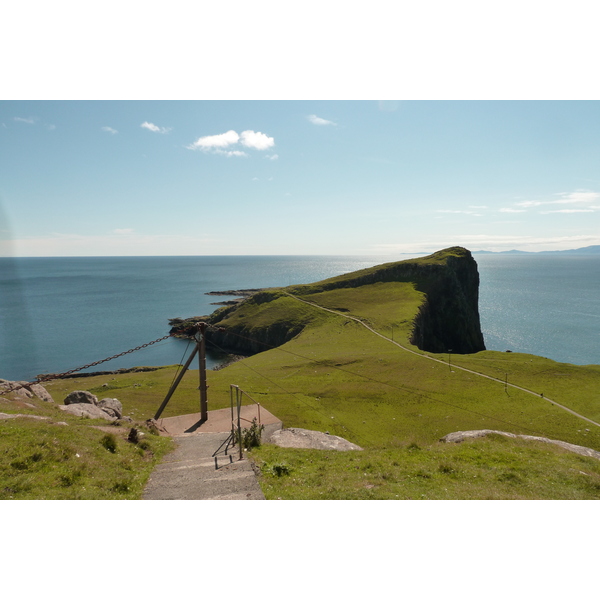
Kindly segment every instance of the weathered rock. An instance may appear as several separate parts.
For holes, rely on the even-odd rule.
[[[64,403],[65,405],[80,404],[91,404],[96,405],[98,404],[98,400],[96,396],[87,391],[82,391],[73,391],[65,398]]]
[[[25,386],[29,386],[29,382],[21,381],[12,381],[0,379],[0,393],[5,394],[11,394],[13,399],[17,399],[21,400],[33,398],[33,393]]]
[[[104,398],[97,403],[99,407],[110,415],[120,419],[123,415],[123,408],[121,403],[118,399],[114,398]]]
[[[137,428],[133,427],[130,431],[127,438],[129,442],[136,444],[143,438],[145,434],[140,430]]]
[[[573,444],[559,440],[554,440],[542,437],[516,434],[494,430],[485,429],[481,430],[459,431],[448,434],[440,439],[441,442],[450,443],[460,443],[466,440],[478,438],[494,434],[516,439],[521,439],[525,440],[536,441],[553,444],[575,453],[582,455],[600,459],[600,452],[589,448]]]
[[[34,383],[26,387],[36,396],[36,397],[43,401],[52,403],[54,402],[53,398],[50,393],[46,389],[46,388],[39,384]]]
[[[159,424],[155,419],[151,418],[146,420],[146,424],[152,433],[159,435],[169,435],[168,431],[164,426]]]
[[[0,419],[4,420],[16,418],[28,418],[36,420],[51,420],[51,418],[49,417],[37,415],[21,414],[14,414],[0,413]]]
[[[111,422],[116,421],[116,418],[110,415],[95,404],[85,403],[76,403],[63,406],[58,405],[60,409],[68,413],[78,416],[90,418],[97,418],[104,419]]]
[[[289,428],[276,431],[268,438],[268,442],[281,447],[296,448],[306,448],[345,451],[352,450],[362,450],[362,448],[340,437],[316,431],[297,428]]]

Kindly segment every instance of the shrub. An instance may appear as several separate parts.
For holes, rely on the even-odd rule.
[[[276,463],[270,466],[270,472],[278,477],[285,475],[290,475],[291,469],[288,464],[281,462],[283,463]]]
[[[111,453],[115,453],[117,449],[117,442],[116,438],[114,434],[106,434],[100,441],[101,445],[105,448]]]
[[[249,429],[243,429],[241,433],[241,440],[243,447],[248,448],[252,448],[261,446],[261,440],[262,432],[264,429],[264,425],[259,425],[255,417],[251,425]],[[238,443],[240,440],[240,435],[238,431]]]

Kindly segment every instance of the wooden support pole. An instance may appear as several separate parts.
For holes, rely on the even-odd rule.
[[[199,376],[200,404],[201,422],[207,421],[208,416],[207,384],[206,373],[206,346],[205,339],[206,323],[200,323],[199,326]]]
[[[154,417],[155,420],[159,418],[171,397],[172,396],[185,373],[187,371],[199,348],[197,343],[186,363],[179,374],[177,378],[171,387],[164,400]]]

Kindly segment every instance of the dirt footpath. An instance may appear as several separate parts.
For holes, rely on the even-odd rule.
[[[164,458],[163,462],[154,470],[146,486],[142,499],[147,500],[256,500],[265,499],[250,461],[245,458],[239,460],[239,448],[226,443],[230,436],[231,414],[229,408],[218,411],[210,411],[206,423],[200,423],[200,414],[186,415],[158,420],[158,425],[165,430],[163,434],[171,436],[177,445],[176,449]],[[263,440],[283,426],[280,421],[261,407],[261,421],[265,426]],[[248,427],[253,418],[257,416],[257,408],[254,406],[242,407],[242,427]]]

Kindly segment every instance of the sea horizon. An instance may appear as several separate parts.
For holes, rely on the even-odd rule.
[[[282,286],[312,282],[375,265],[405,259],[406,253],[373,255],[234,255],[19,257],[1,257],[0,263],[13,269],[2,268],[0,311],[2,323],[0,346],[0,378],[31,380],[40,374],[63,372],[133,348],[168,334],[168,319],[207,315],[218,308],[207,292]],[[598,364],[598,340],[600,336],[600,316],[597,305],[600,257],[585,255],[493,254],[474,255],[480,275],[479,302],[481,324],[487,349],[528,353],[574,364]],[[137,353],[92,369],[113,370],[138,366],[158,366],[180,363],[186,342],[170,339]],[[214,369],[224,357],[208,356],[207,366]],[[565,288],[574,291],[569,298],[564,295]]]

